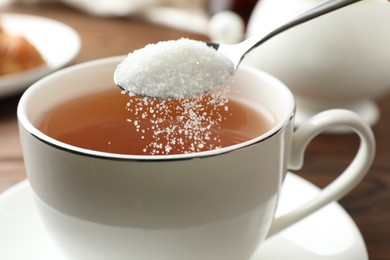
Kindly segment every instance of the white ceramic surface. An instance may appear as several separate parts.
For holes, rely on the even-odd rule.
[[[366,0],[351,5],[298,26],[275,37],[257,48],[247,55],[243,62],[266,71],[283,81],[297,97],[297,122],[298,126],[309,117],[323,110],[334,108],[343,108],[355,111],[367,122],[372,125],[376,123],[380,116],[380,112],[376,104],[376,99],[388,93],[390,89],[390,74],[387,70],[390,66],[390,53],[388,49],[390,42],[390,36],[388,28],[390,21],[390,3],[386,0]],[[317,0],[260,0],[252,14],[248,24],[247,37],[268,30],[277,24],[307,8],[311,7],[321,2]]]
[[[354,222],[338,203],[332,203],[277,235],[265,241],[252,260],[280,260],[291,259],[310,260],[368,260],[367,251],[362,237]],[[50,260],[65,260],[65,258],[52,241],[45,229],[35,205],[30,185],[27,181],[22,181],[0,195],[0,259],[25,260],[29,259]],[[318,194],[319,189],[310,183],[295,175],[290,173],[286,178],[282,191],[280,201],[280,207],[277,214],[303,203],[311,196]]]
[[[36,16],[17,14],[5,13],[1,13],[0,19],[0,23],[7,32],[12,34],[21,35],[27,38],[40,52],[47,63],[48,67],[42,68],[36,68],[15,74],[0,76],[0,97],[5,96],[22,91],[32,83],[49,73],[62,67],[68,64],[78,53],[81,45],[80,38],[76,31],[67,25],[54,20]]]
[[[96,90],[113,88],[113,72],[123,57],[112,57],[73,66],[46,77],[29,88],[19,102],[18,111],[19,127],[28,179],[37,197],[37,205],[53,237],[70,257],[76,259],[85,259],[93,252],[99,251],[99,259],[126,259],[130,253],[137,259],[171,259],[173,255],[178,259],[211,260],[245,259],[252,255],[262,240],[268,235],[276,233],[345,195],[360,182],[370,168],[375,152],[375,142],[371,129],[353,112],[342,110],[332,110],[317,115],[306,122],[295,132],[293,126],[295,104],[291,92],[281,82],[267,74],[249,67],[242,66],[235,74],[230,94],[267,111],[275,121],[274,127],[267,132],[251,140],[224,148],[189,154],[162,155],[158,156],[114,154],[88,150],[65,144],[46,135],[37,129],[37,122],[42,112],[50,109],[53,105]],[[295,210],[274,218],[280,186],[288,169],[301,169],[306,147],[315,136],[335,126],[348,126],[360,137],[361,144],[355,157],[344,172],[318,195],[314,199]],[[154,249],[145,251],[145,244]]]

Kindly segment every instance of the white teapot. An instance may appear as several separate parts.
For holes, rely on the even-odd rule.
[[[390,3],[386,0],[365,0],[315,19],[276,36],[247,55],[243,62],[266,71],[282,80],[295,94],[297,101],[297,124],[308,117],[323,110],[330,108],[346,108],[356,112],[371,125],[379,119],[379,110],[374,100],[388,92],[390,87]],[[293,15],[320,2],[316,0],[260,0],[257,4],[248,23],[247,36],[251,36],[274,26]]]

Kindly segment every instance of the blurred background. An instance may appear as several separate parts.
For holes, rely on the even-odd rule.
[[[63,67],[95,59],[126,54],[149,43],[185,37],[201,40],[234,44],[252,35],[264,32],[292,15],[322,1],[315,0],[98,0],[0,0],[0,25],[10,33],[22,34],[33,43],[48,61],[48,70],[31,73],[21,73],[10,76],[0,76],[0,193],[26,178],[18,132],[16,109],[20,97],[28,86],[46,74]],[[387,0],[365,0],[284,33],[256,49],[245,58],[243,63],[269,72],[284,82],[293,92],[297,101],[297,126],[310,115],[329,108],[349,108],[362,116],[373,128],[377,141],[377,151],[375,161],[368,175],[354,191],[339,202],[356,224],[362,235],[371,260],[389,260],[390,226],[390,98],[388,94],[390,87],[390,5]],[[305,159],[305,167],[296,174],[320,187],[324,187],[342,171],[354,155],[358,146],[357,137],[347,132],[335,131],[329,134],[319,136],[309,145]],[[306,240],[317,241],[322,236],[315,234]],[[331,255],[322,255],[322,259],[339,259]],[[3,244],[0,233],[0,258]],[[361,258],[340,258],[356,260]]]

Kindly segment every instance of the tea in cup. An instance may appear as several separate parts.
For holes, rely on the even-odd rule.
[[[244,66],[240,67],[234,76],[228,96],[229,111],[223,116],[228,121],[220,124],[220,129],[228,134],[217,134],[210,127],[209,138],[202,136],[204,142],[198,142],[195,150],[190,150],[194,141],[184,140],[182,144],[167,151],[165,141],[148,151],[147,131],[135,130],[139,124],[145,126],[145,122],[134,122],[143,119],[141,112],[138,118],[130,118],[138,106],[129,108],[130,96],[121,94],[112,81],[113,71],[124,57],[114,57],[76,65],[56,72],[38,81],[24,93],[18,106],[18,119],[26,169],[37,206],[49,233],[68,259],[138,259],[229,260],[250,259],[262,241],[300,220],[331,202],[342,197],[357,185],[367,172],[374,158],[375,142],[371,129],[356,114],[345,110],[331,110],[318,114],[294,130],[295,102],[291,91],[277,79],[259,70]],[[302,167],[305,148],[315,136],[331,127],[348,127],[359,136],[361,143],[357,154],[346,170],[316,197],[296,210],[276,218],[274,216],[283,180],[288,170],[296,170]],[[116,126],[114,122],[123,120],[126,126]],[[108,129],[104,135],[98,126]],[[193,136],[184,134],[177,139]],[[74,139],[65,135],[78,135]],[[88,129],[81,134],[80,129]],[[233,133],[240,136],[232,138]]]

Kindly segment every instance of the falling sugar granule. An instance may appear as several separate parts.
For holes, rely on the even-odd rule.
[[[126,91],[141,96],[145,96],[163,99],[168,98],[173,98],[178,99],[186,97],[195,97],[207,92],[228,81],[231,77],[234,71],[233,63],[225,56],[209,46],[204,42],[182,38],[178,40],[166,41],[159,42],[156,44],[150,44],[143,48],[130,53],[117,67],[114,76],[115,83],[120,86]]]
[[[221,122],[225,119],[228,113],[227,87],[211,93],[201,95],[197,97],[182,99],[160,99],[130,95],[130,100],[127,105],[128,111],[134,115],[133,120],[129,121],[136,129],[143,139],[151,140],[143,150],[145,154],[155,155],[182,154],[192,153],[220,148],[219,130]]]

